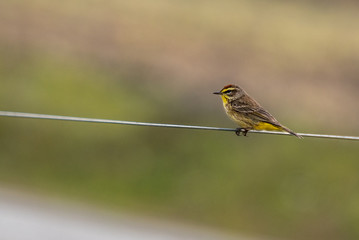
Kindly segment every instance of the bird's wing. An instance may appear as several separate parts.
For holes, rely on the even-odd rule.
[[[237,101],[239,102],[233,102],[232,105],[233,110],[234,110],[240,113],[249,115],[254,119],[252,120],[257,120],[262,122],[266,122],[277,126],[281,126],[281,124],[267,111],[258,104],[255,102],[243,102]]]

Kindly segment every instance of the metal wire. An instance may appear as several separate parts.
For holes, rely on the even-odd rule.
[[[191,129],[204,130],[227,131],[231,131],[235,132],[237,129],[213,127],[201,126],[184,125],[172,124],[153,123],[141,122],[127,121],[113,120],[103,119],[87,118],[66,116],[52,115],[42,114],[28,113],[18,112],[0,111],[0,116],[7,117],[27,118],[40,119],[56,120],[67,121],[88,122],[95,123],[101,123],[116,124],[127,125],[144,126],[157,127],[174,128]],[[300,135],[304,137],[325,138],[334,139],[355,140],[359,140],[359,137],[355,136],[326,135],[322,134],[298,133]],[[285,132],[269,131],[263,131],[251,130],[248,132],[255,133],[269,134],[282,135],[291,135]]]

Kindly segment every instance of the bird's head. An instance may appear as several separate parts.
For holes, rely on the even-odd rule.
[[[215,92],[212,94],[216,94],[221,96],[224,103],[225,102],[226,102],[234,100],[239,98],[243,96],[244,95],[244,91],[239,86],[233,85],[226,85],[226,86],[222,88],[219,92]]]

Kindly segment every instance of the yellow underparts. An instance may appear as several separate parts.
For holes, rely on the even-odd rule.
[[[260,123],[253,127],[253,129],[258,130],[263,130],[274,131],[278,130],[280,131],[283,129],[280,127],[278,127],[271,124],[270,123],[260,122]]]

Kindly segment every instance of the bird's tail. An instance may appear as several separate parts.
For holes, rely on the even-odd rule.
[[[288,128],[284,126],[281,126],[282,130],[283,130],[294,136],[298,137],[298,138],[302,139],[304,138],[300,135],[294,132]]]

